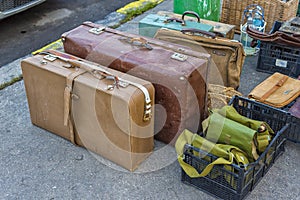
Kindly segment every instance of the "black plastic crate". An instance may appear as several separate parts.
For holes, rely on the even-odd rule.
[[[281,44],[279,44],[272,42],[267,42],[261,41],[259,55],[256,70],[259,71],[273,74],[271,73],[277,72],[296,78],[300,75],[300,48],[298,47],[294,47]]]
[[[294,117],[293,116],[291,123],[290,122],[291,127],[290,125],[290,130],[287,135],[287,139],[295,143],[299,143],[300,145],[300,118]]]
[[[257,161],[250,163],[246,169],[233,164],[230,166],[234,168],[234,173],[226,169],[221,165],[214,166],[211,172],[207,176],[199,178],[190,178],[182,169],[182,183],[189,184],[218,198],[227,199],[238,200],[242,199],[252,190],[271,167],[279,156],[284,152],[284,147],[286,139],[284,136],[288,131],[290,126],[287,122],[291,117],[281,110],[270,107],[242,97],[235,96],[230,102],[240,114],[249,118],[267,122],[276,133],[275,137],[271,141],[265,152],[261,154]],[[184,161],[191,165],[199,171],[199,173],[210,163],[214,161],[217,157],[213,155],[209,154],[187,144],[184,151]],[[194,151],[198,152],[202,155],[206,155],[206,159],[202,159],[202,156],[194,156]]]

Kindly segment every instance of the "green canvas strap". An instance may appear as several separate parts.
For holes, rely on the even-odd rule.
[[[197,173],[199,172],[193,167],[187,163],[183,161],[183,155],[182,155],[178,157],[178,161],[180,165],[187,175],[192,178],[196,178],[203,177],[210,173],[210,172],[214,166],[215,165],[228,165],[233,163],[233,154],[231,153],[229,153],[229,160],[227,160],[221,157],[217,159],[211,163],[206,166],[201,173]]]
[[[257,148],[260,153],[264,152],[267,147],[269,144],[269,142],[271,139],[270,135],[265,133],[257,133],[256,139],[257,141]]]
[[[177,140],[175,144],[175,148],[178,155],[178,161],[180,165],[187,175],[192,178],[196,178],[203,177],[210,173],[210,172],[215,165],[231,165],[234,161],[238,164],[246,166],[249,162],[243,151],[236,147],[231,145],[221,144],[216,144],[202,137],[187,130],[184,130]],[[214,155],[219,157],[214,161],[206,166],[200,173],[192,166],[184,161],[184,148],[185,144],[189,144],[195,147],[210,153]]]

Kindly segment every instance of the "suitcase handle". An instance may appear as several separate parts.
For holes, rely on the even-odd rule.
[[[180,31],[184,34],[189,33],[195,34],[196,33],[200,34],[204,36],[210,37],[210,38],[214,39],[216,38],[216,34],[212,32],[209,32],[197,29],[184,29]]]
[[[186,26],[186,23],[184,19],[186,15],[190,14],[191,15],[195,16],[197,18],[197,22],[200,23],[200,17],[196,12],[190,11],[186,11],[182,14],[182,18],[180,19],[172,17],[174,18],[170,18],[166,19],[165,23],[166,22],[167,23],[173,21],[177,22],[182,24],[182,26]]]
[[[185,21],[184,20],[173,17],[174,18],[169,18],[165,20],[165,23],[168,23],[174,21],[180,23],[184,26],[185,25]]]
[[[130,44],[138,46],[142,46],[148,49],[148,50],[152,50],[153,49],[146,39],[139,37],[141,38],[132,38],[129,37],[125,38],[120,38],[120,39],[125,41],[129,43]]]
[[[185,16],[189,14],[190,15],[192,15],[196,17],[197,18],[197,22],[200,23],[200,17],[196,12],[192,11],[185,11],[182,15],[182,22],[183,20],[185,24],[185,19],[184,21]]]

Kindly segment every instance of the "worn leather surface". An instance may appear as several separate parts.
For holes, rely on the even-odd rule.
[[[294,116],[298,118],[300,118],[300,98],[297,99],[297,100],[289,110],[290,113]]]
[[[74,127],[75,143],[88,149],[132,171],[152,152],[154,145],[154,119],[147,121],[143,121],[144,107],[144,94],[137,88],[130,85],[125,88],[121,88],[108,91],[107,86],[113,81],[104,79],[100,80],[88,73],[84,73],[74,79],[74,85],[72,90],[71,111],[71,117]],[[66,77],[75,72],[75,68],[67,68],[63,66],[70,66],[61,60],[57,60],[41,64],[43,57],[41,54],[36,56],[27,58],[21,64],[32,123],[51,132],[63,137],[68,140],[71,140],[69,126],[64,125],[64,92],[66,85]],[[150,82],[110,69],[105,69],[117,76],[143,85],[148,89],[153,105],[154,103],[154,87]]]
[[[206,54],[194,52],[169,43],[148,38],[142,39],[137,35],[125,33],[112,29],[106,28],[101,34],[97,35],[89,32],[93,27],[102,27],[88,22],[62,35],[65,51],[72,54],[114,69],[121,71],[152,82],[155,88],[155,101],[156,105],[155,118],[155,138],[166,143],[174,144],[179,134],[186,128],[196,132],[201,130],[201,122],[207,117],[207,107],[206,103],[207,97],[207,87],[206,85],[210,56]],[[187,55],[187,60],[181,61],[170,58],[175,52]]]
[[[297,98],[300,94],[300,80],[297,80],[280,73],[276,72],[265,80],[259,84],[249,93],[248,97],[256,100],[257,101],[270,105],[274,107],[279,107],[279,108],[289,104],[290,103]]]
[[[165,29],[160,29],[155,36],[155,38],[162,40],[171,42],[182,45],[185,45],[196,51],[201,52],[207,53],[211,55],[212,61],[210,68],[208,82],[212,84],[216,84],[221,85],[228,87],[238,88],[240,83],[240,77],[243,65],[245,58],[245,53],[241,43],[232,41],[228,39],[224,38],[214,38],[204,37],[199,35],[195,35],[185,34],[178,31],[169,30]]]

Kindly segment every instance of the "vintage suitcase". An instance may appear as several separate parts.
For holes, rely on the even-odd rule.
[[[75,55],[130,74],[147,80],[153,83],[155,88],[155,138],[166,143],[174,144],[179,134],[186,128],[196,131],[201,130],[201,123],[207,116],[207,87],[206,85],[210,55],[195,52],[170,43],[149,38],[146,40],[137,35],[126,33],[98,25],[90,22],[87,22],[82,25],[62,35],[65,51]]]
[[[213,26],[207,24],[201,23],[200,24],[200,19],[198,15],[196,13],[192,12],[185,12],[181,17],[181,18],[168,17],[160,15],[154,14],[150,14],[145,17],[141,20],[139,22],[139,34],[143,36],[152,37],[154,37],[155,34],[158,29],[162,28],[166,28],[174,30],[179,30],[179,31],[185,28],[192,28],[205,31],[213,31]],[[198,20],[197,22],[188,20],[185,20],[186,15],[191,13],[195,16],[196,16]]]
[[[154,119],[150,118],[154,103],[154,87],[150,82],[110,69],[82,60],[81,61],[68,59],[69,55],[66,54],[62,57],[47,53],[46,55],[37,55],[24,59],[21,64],[31,118],[33,124],[47,130],[88,149],[102,156],[131,171],[135,170],[144,159],[152,152],[154,145]]]
[[[158,39],[182,45],[186,45],[196,51],[201,52],[208,53],[211,55],[212,61],[210,67],[208,82],[211,84],[215,84],[222,85],[228,87],[238,88],[240,83],[240,77],[242,70],[243,65],[245,58],[245,53],[242,44],[239,42],[230,40],[226,38],[220,38],[215,35],[211,33],[189,29],[181,31],[177,31],[166,29],[160,29],[155,36],[156,39]]]
[[[203,19],[201,17],[200,22],[203,24],[207,24],[213,26],[213,32],[217,34],[218,36],[223,37],[230,39],[233,39],[234,37],[235,29],[235,25],[232,25],[214,21]],[[163,16],[171,18],[181,18],[182,16],[182,15],[166,11],[160,11],[156,14]],[[186,16],[185,19],[191,21],[197,21],[197,18],[189,16]]]

